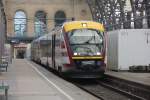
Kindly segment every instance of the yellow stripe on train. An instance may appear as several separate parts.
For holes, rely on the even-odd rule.
[[[95,29],[103,32],[104,30],[104,29],[103,25],[97,22],[89,21],[73,21],[71,22],[67,22],[64,24],[64,28],[65,32],[68,32],[75,29],[85,29],[83,28],[88,29]]]
[[[87,56],[85,57],[73,57],[71,58],[75,60],[82,59],[86,59],[84,60],[91,59],[103,59],[103,57],[91,57]]]

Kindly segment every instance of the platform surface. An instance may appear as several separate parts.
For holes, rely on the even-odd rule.
[[[108,75],[123,79],[131,81],[145,85],[150,86],[150,73],[146,73],[132,72],[120,72],[110,71],[106,71],[106,73],[104,74]]]
[[[8,83],[10,88],[9,87],[8,96],[8,100],[98,100],[98,99],[82,90],[70,83],[62,79],[48,71],[36,64],[26,60],[16,59],[17,60],[13,60],[12,65],[8,67],[8,72],[6,72],[0,73],[0,80],[2,80]]]

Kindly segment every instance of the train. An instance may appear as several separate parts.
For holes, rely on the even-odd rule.
[[[106,35],[104,27],[101,23],[96,22],[92,21],[71,21],[69,22],[65,22],[62,26],[58,26],[51,30],[49,33],[42,36],[34,40],[31,44],[31,59],[36,62],[46,66],[57,72],[61,75],[72,78],[100,78],[104,75],[106,67],[105,59],[106,51]]]

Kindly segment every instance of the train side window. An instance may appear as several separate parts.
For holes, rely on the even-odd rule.
[[[55,46],[58,47],[60,43],[60,34],[58,32],[55,36]]]
[[[55,41],[55,45],[58,46],[59,46],[60,42],[60,40],[56,39]]]
[[[60,48],[62,48],[63,47],[64,49],[64,39],[63,34],[60,34]]]

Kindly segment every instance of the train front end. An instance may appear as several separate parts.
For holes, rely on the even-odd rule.
[[[102,77],[105,71],[106,65],[104,62],[105,58],[105,38],[104,29],[102,24],[96,22],[84,21],[74,21],[76,22],[71,22],[64,25],[64,37],[66,45],[68,55],[70,62],[69,64],[64,64],[64,69],[66,69],[64,75],[74,78],[98,78]]]

